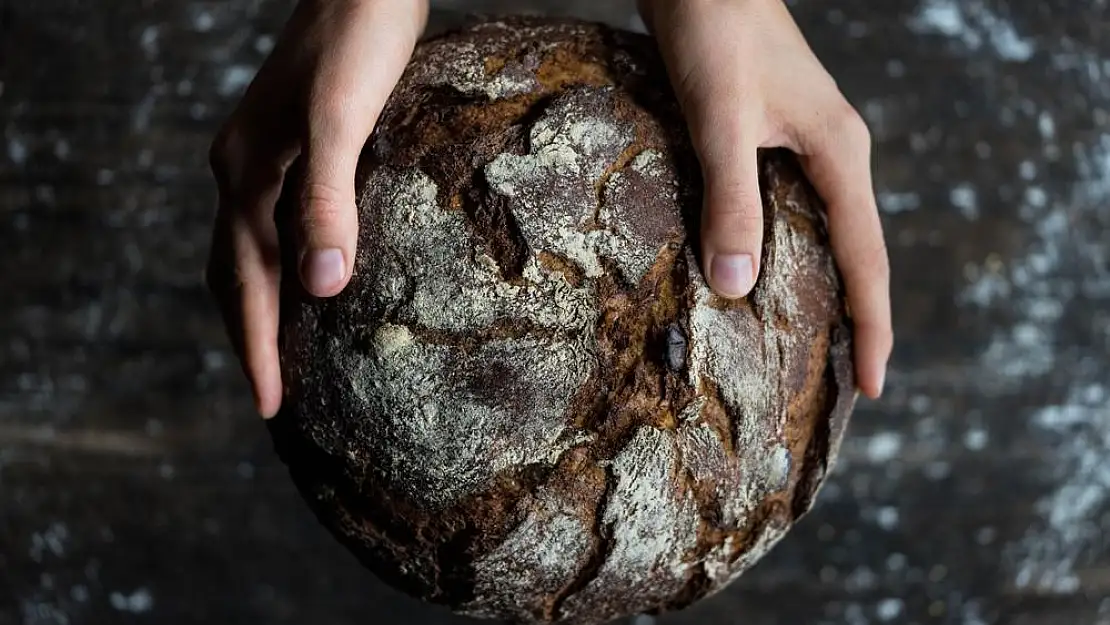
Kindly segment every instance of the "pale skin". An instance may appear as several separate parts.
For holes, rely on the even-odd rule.
[[[300,278],[308,292],[323,299],[340,293],[350,281],[358,228],[354,180],[358,156],[427,22],[428,0],[301,0],[276,45],[212,146],[211,159],[220,199],[207,274],[252,390],[256,409],[266,419],[277,413],[283,396],[277,344],[280,259],[273,209],[290,164],[300,156],[305,164],[296,243]],[[858,389],[871,399],[880,397],[893,340],[889,295],[889,265],[871,180],[870,137],[866,125],[812,52],[782,0],[640,0],[641,15],[658,42],[701,164],[705,186],[701,239],[704,275],[715,292],[730,299],[746,296],[758,276],[763,224],[755,157],[758,148],[783,147],[798,153],[807,175],[825,201],[834,256],[843,275],[855,331],[855,365]]]

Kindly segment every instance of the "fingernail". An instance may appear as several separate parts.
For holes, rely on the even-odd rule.
[[[715,290],[727,297],[741,297],[748,294],[754,284],[754,276],[752,256],[748,254],[726,254],[724,255],[714,255],[711,263],[710,274],[710,280]]]
[[[877,382],[876,394],[876,398],[880,397],[884,391],[885,383],[885,379],[886,373],[885,368],[880,373]]]
[[[306,285],[311,292],[318,295],[331,293],[339,286],[345,275],[345,262],[341,250],[334,248],[312,251],[304,257],[304,265],[302,270]]]

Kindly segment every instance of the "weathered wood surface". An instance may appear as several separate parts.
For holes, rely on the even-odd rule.
[[[725,593],[659,623],[772,625],[901,623],[1076,625],[1110,624],[1110,269],[1110,11],[1105,0],[842,0],[798,0],[791,5],[820,56],[872,124],[876,140],[876,179],[893,261],[897,347],[885,399],[861,405],[835,478],[811,516],[759,566]],[[200,278],[215,199],[205,160],[210,137],[255,70],[289,9],[289,2],[156,0],[125,3],[0,0],[0,478],[0,624],[217,623],[468,624],[381,587],[318,527],[292,489],[249,405],[245,388]],[[631,24],[628,4],[597,1],[560,4],[562,11]]]

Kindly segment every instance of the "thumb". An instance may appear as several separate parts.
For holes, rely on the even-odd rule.
[[[717,126],[711,133],[694,131],[694,137],[713,137],[694,141],[702,163],[704,183],[704,200],[701,230],[703,269],[711,288],[722,297],[735,298],[746,296],[752,289],[759,271],[764,224],[763,209],[759,186],[756,143],[751,132],[746,131],[739,122]],[[708,116],[693,114],[692,123],[697,124]]]
[[[354,184],[355,172],[362,141],[353,144],[352,137],[367,137],[369,133],[364,127],[345,130],[355,124],[338,119],[317,120],[305,153],[305,170],[300,202],[299,236],[301,280],[308,291],[318,297],[330,297],[342,290],[348,282],[357,240],[358,222]]]
[[[645,13],[645,20],[654,26],[667,69],[679,100],[702,171],[704,186],[701,232],[702,271],[713,291],[726,298],[744,297],[750,292],[758,275],[764,224],[758,177],[757,149],[763,139],[763,119],[757,96],[743,67],[737,62],[737,50],[720,47],[736,35],[735,7],[722,5],[712,9],[696,10],[694,4],[644,1],[639,4]]]
[[[299,235],[301,280],[308,291],[318,297],[330,297],[341,291],[350,279],[358,233],[358,219],[354,183],[360,154],[387,100],[403,71],[426,19],[426,2],[411,1],[376,0],[350,5],[330,16],[339,25],[327,33],[332,38],[321,56],[308,107],[308,124],[304,147],[305,174],[300,201]]]

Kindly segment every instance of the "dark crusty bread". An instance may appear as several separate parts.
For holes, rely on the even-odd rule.
[[[341,295],[323,301],[304,296],[293,271],[284,272],[281,348],[286,398],[272,429],[278,450],[321,522],[381,578],[408,593],[467,614],[526,622],[599,623],[626,614],[677,609],[724,587],[771,548],[809,507],[833,460],[855,398],[849,330],[838,272],[830,255],[820,202],[789,154],[770,151],[759,155],[766,224],[761,276],[751,296],[732,302],[711,295],[699,271],[696,254],[701,181],[679,109],[651,38],[587,23],[535,18],[487,20],[420,44],[363,154],[358,180],[360,231],[353,280]]]

